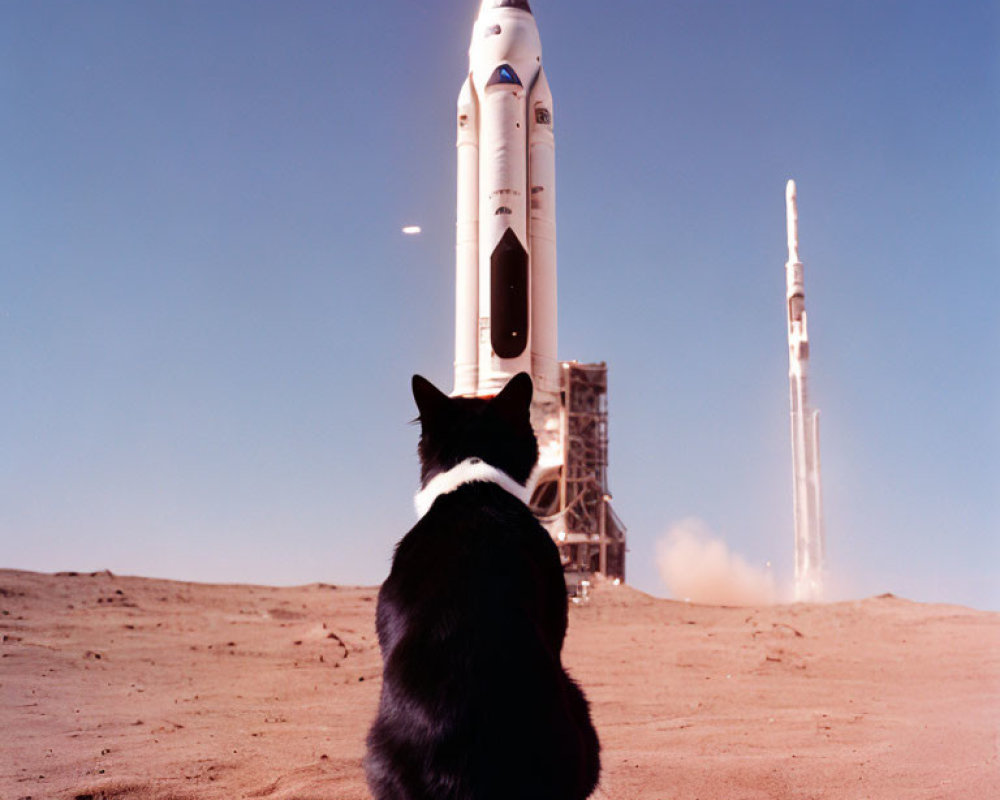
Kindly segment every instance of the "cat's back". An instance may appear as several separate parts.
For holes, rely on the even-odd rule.
[[[420,636],[432,627],[438,637],[460,631],[462,624],[508,633],[519,625],[531,631],[543,630],[547,645],[555,648],[557,656],[565,631],[567,605],[564,580],[557,549],[550,536],[524,504],[493,483],[471,483],[438,498],[425,516],[403,537],[396,550],[390,574],[379,593],[380,628],[388,614],[404,616],[411,635]],[[446,621],[452,622],[456,631],[447,631]]]

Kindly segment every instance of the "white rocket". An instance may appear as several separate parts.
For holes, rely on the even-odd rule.
[[[819,445],[819,412],[811,408],[808,397],[808,377],[809,343],[806,312],[804,306],[804,287],[803,264],[799,261],[797,199],[795,181],[789,180],[786,187],[786,204],[788,249],[789,253],[786,270],[790,391],[795,543],[795,599],[799,601],[820,601],[823,595],[824,543]]]
[[[537,26],[527,0],[482,0],[469,49],[469,74],[459,93],[457,128],[458,186],[457,198],[455,395],[495,395],[512,375],[522,371],[532,374],[538,400],[558,395],[554,140],[551,95],[541,64],[541,46]]]

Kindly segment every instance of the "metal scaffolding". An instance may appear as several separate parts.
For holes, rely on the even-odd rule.
[[[552,535],[559,548],[569,590],[575,592],[580,583],[596,574],[612,579],[625,580],[625,528],[611,507],[607,476],[608,455],[607,368],[606,363],[590,364],[562,362],[558,428],[563,462],[542,474],[532,498],[532,508]]]

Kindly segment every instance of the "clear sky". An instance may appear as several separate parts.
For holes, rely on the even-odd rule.
[[[417,371],[450,391],[453,353],[454,111],[478,0],[370,3],[221,1],[0,2],[0,566],[44,570],[94,570],[208,581],[378,583],[387,572],[392,546],[412,523],[417,471],[409,376]],[[615,508],[629,529],[628,580],[645,591],[664,593],[654,562],[655,543],[678,521],[695,516],[752,565],[770,560],[780,581],[792,577],[792,520],[784,294],[784,181],[796,178],[812,350],[812,399],[821,410],[828,559],[840,597],[881,593],[1000,609],[1000,7],[997,2],[900,0],[621,2],[533,0],[554,100],[557,143],[560,358],[610,364],[611,485]],[[418,238],[400,235],[406,223],[424,227]]]

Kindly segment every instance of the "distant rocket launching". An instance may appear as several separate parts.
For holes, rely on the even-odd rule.
[[[797,198],[795,181],[789,179],[786,189],[787,237],[789,254],[786,269],[789,363],[795,542],[795,598],[799,601],[818,601],[823,599],[824,539],[819,448],[819,412],[810,407],[808,395],[809,340],[805,308],[803,265],[799,259]]]
[[[557,326],[554,144],[551,94],[541,64],[541,45],[537,26],[527,0],[482,0],[469,49],[469,72],[458,97],[457,139],[458,163],[456,282],[455,395],[488,395],[497,393],[514,374],[528,371],[541,395],[558,395],[560,380],[557,352]]]

